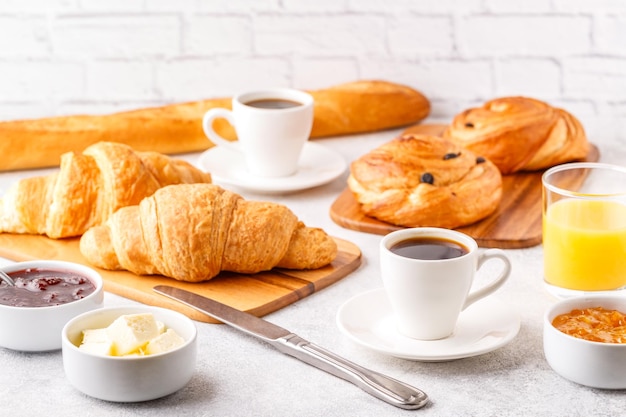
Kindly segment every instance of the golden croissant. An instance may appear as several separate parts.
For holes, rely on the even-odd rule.
[[[163,186],[180,183],[211,182],[211,176],[188,163],[154,152],[136,152],[127,145],[109,142],[100,142],[89,147],[81,154],[70,152],[63,154],[59,170],[49,175],[23,179],[12,185],[0,202],[0,232],[35,234],[47,235],[52,238],[61,238],[81,235],[92,226],[102,223],[119,208],[136,204]]]
[[[570,113],[535,99],[524,97],[505,97],[489,101],[481,107],[469,109],[456,116],[444,132],[443,136],[481,156],[489,159],[505,174],[521,171],[532,171],[550,167],[562,163],[585,158],[590,148],[583,128],[579,121]]]
[[[122,208],[112,215],[104,224],[91,228],[80,239],[80,251],[89,263],[101,268],[111,270],[127,270],[139,275],[159,274],[182,281],[195,282],[205,281],[215,277],[221,270],[242,273],[254,273],[271,269],[275,267],[295,269],[315,269],[328,264],[335,258],[337,251],[336,243],[322,229],[306,227],[286,206],[269,202],[247,201],[238,195],[211,184],[183,184],[164,187],[145,199],[138,205]]]

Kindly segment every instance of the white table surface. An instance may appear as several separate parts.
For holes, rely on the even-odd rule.
[[[308,225],[322,227],[330,234],[354,242],[362,250],[362,264],[359,269],[327,288],[265,317],[266,319],[355,362],[421,388],[429,395],[431,402],[423,409],[412,411],[398,409],[371,396],[349,383],[283,354],[264,343],[224,325],[197,323],[199,334],[199,353],[196,373],[188,385],[179,392],[158,400],[133,404],[110,403],[88,397],[74,389],[64,377],[60,351],[45,353],[22,353],[0,348],[0,414],[7,416],[226,416],[246,415],[251,416],[404,416],[410,413],[426,416],[533,416],[622,415],[626,398],[624,392],[592,389],[567,381],[551,370],[544,357],[542,345],[542,318],[546,308],[556,301],[542,286],[542,246],[506,251],[513,263],[512,277],[495,296],[515,309],[521,314],[521,331],[510,344],[488,354],[442,363],[426,363],[399,359],[369,350],[349,340],[336,326],[336,315],[340,306],[352,296],[383,286],[379,275],[378,246],[381,236],[344,229],[333,222],[328,214],[331,204],[345,187],[346,174],[325,186],[289,195],[267,196],[239,192],[247,198],[272,200],[286,204]],[[396,130],[366,135],[316,140],[338,152],[350,161],[395,136]],[[11,183],[21,177],[43,174],[51,170],[0,173],[0,192],[4,192]],[[626,159],[626,151],[616,147],[601,146],[602,161],[618,163]],[[106,292],[105,306],[131,305],[137,302]],[[194,163],[198,154],[183,156]]]

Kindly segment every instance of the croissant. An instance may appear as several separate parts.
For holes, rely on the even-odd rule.
[[[469,109],[457,115],[443,133],[443,136],[468,149],[491,160],[504,175],[520,171],[532,171],[546,168],[562,163],[582,159],[588,154],[590,147],[583,128],[579,121],[572,115],[564,110],[553,107],[546,103],[535,99],[524,97],[505,97],[489,101],[481,107]]]
[[[172,159],[156,152],[136,152],[127,145],[109,142],[100,142],[89,147],[81,154],[70,152],[62,155],[60,170],[48,175],[23,179],[12,185],[0,202],[0,232],[36,234],[46,235],[52,238],[62,238],[81,235],[92,226],[102,223],[114,212],[121,207],[136,204],[162,187],[170,184],[200,182],[211,183],[211,175],[200,170],[185,161]]]
[[[502,177],[497,167],[488,160],[443,138],[416,134],[406,134],[380,146],[351,163],[348,184],[364,214],[395,225],[409,227],[425,226],[455,228],[473,223],[486,217],[497,209],[502,195]]]
[[[214,277],[221,271],[230,271],[242,273],[254,273],[278,267],[294,269],[315,269],[330,263],[338,253],[336,243],[322,229],[306,227],[286,206],[268,202],[248,201],[236,194],[211,184],[183,184],[164,187],[145,199],[138,205],[121,208],[102,225],[91,228],[80,238],[80,251],[89,263],[101,268],[111,270],[128,270],[138,275],[159,274],[182,281],[195,282],[205,281]]]

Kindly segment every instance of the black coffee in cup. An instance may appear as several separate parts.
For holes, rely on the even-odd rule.
[[[401,241],[391,246],[390,251],[403,257],[421,260],[438,260],[456,258],[469,253],[469,249],[460,243],[455,241],[436,237],[425,237],[415,237]]]
[[[250,101],[243,104],[251,107],[267,109],[284,109],[296,107],[302,105],[301,103],[294,101],[284,99],[274,98],[264,98]]]

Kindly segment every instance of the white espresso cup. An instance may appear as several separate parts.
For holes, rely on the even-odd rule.
[[[473,303],[495,292],[507,280],[511,270],[511,263],[501,249],[487,249],[480,252],[474,239],[460,232],[439,228],[423,227],[399,230],[388,234],[382,239],[380,246],[380,255],[382,278],[387,295],[392,307],[399,333],[411,338],[422,340],[435,340],[448,337],[453,333],[460,313]],[[500,259],[504,267],[491,282],[476,289],[472,288],[477,271],[490,259]]]
[[[302,91],[290,89],[270,89],[240,94],[232,98],[232,111],[224,108],[209,109],[203,117],[203,129],[208,138],[215,144],[242,153],[249,173],[260,177],[285,177],[294,174],[297,170],[301,152],[310,134],[313,122],[314,100],[310,94]],[[219,118],[224,118],[236,129],[238,141],[230,141],[220,136],[213,128],[213,121]]]

